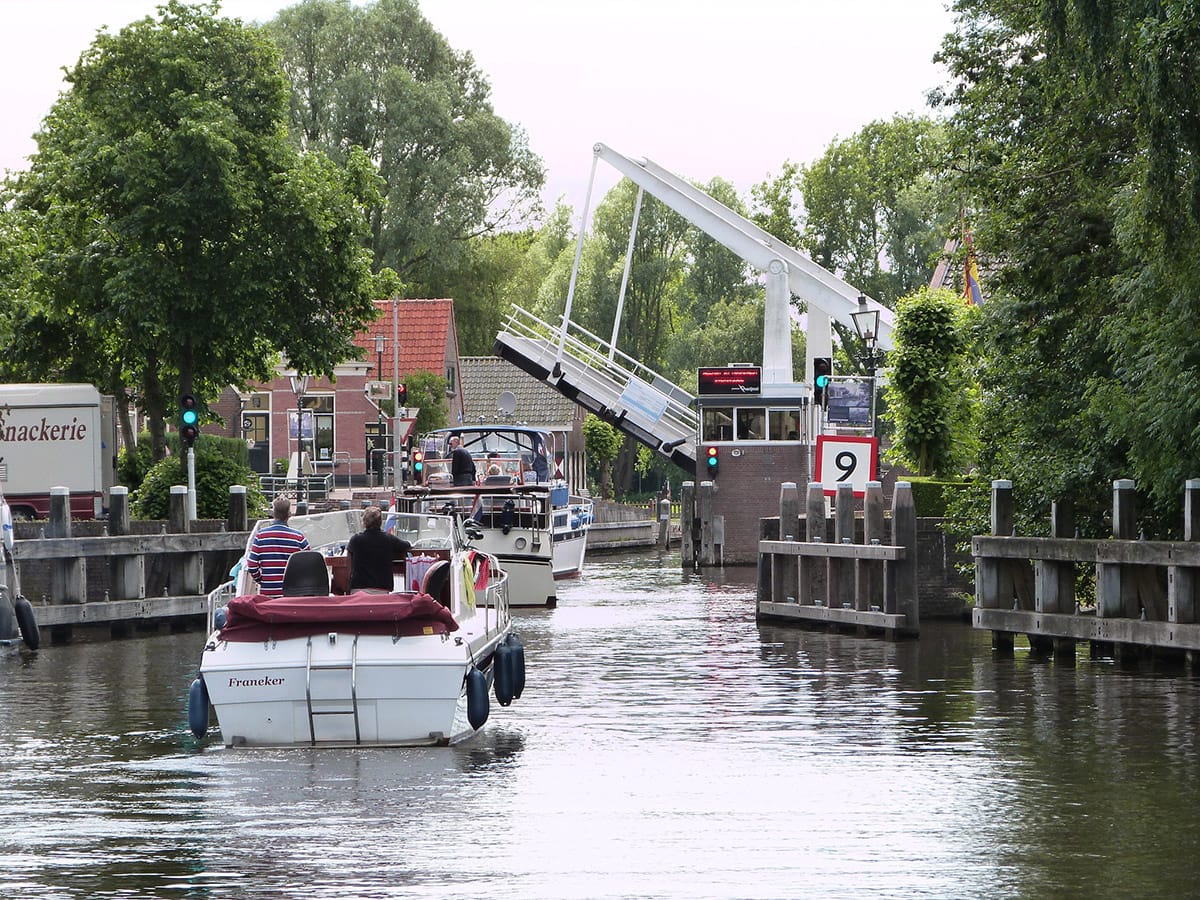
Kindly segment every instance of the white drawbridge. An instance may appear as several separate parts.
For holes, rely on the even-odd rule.
[[[643,192],[649,193],[763,274],[766,286],[762,378],[764,395],[802,392],[803,386],[794,382],[789,307],[793,296],[806,302],[808,316],[805,383],[812,383],[812,359],[832,356],[831,320],[853,329],[852,315],[864,304],[879,311],[877,345],[880,350],[892,349],[893,312],[699,189],[649,160],[635,161],[598,142],[594,147],[592,182],[601,159],[639,186],[634,233]],[[697,424],[692,395],[616,350],[617,325],[610,341],[591,334],[569,321],[583,240],[582,224],[565,309],[560,323],[552,326],[518,310],[512,315],[495,341],[495,352],[694,474]],[[626,272],[615,320],[619,325],[631,253],[627,253]],[[591,196],[591,183],[581,221],[587,221]]]

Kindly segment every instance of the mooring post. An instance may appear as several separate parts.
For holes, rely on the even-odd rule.
[[[828,560],[830,606],[834,608],[849,609],[854,608],[854,596],[856,576],[855,560],[835,557]],[[853,544],[855,533],[855,509],[853,487],[850,483],[839,483],[836,488],[834,523],[834,539],[837,544]]]
[[[865,486],[864,499],[864,543],[868,545],[885,543],[885,507],[881,481],[868,481]],[[861,611],[868,611],[873,607],[883,610],[883,564],[877,561],[863,560],[858,565],[858,582],[856,592],[856,608]]]
[[[699,538],[698,521],[696,515],[695,483],[691,481],[683,481],[681,488],[681,565],[695,568],[697,560],[696,556]]]
[[[894,487],[892,518],[894,544],[904,549],[903,555],[892,567],[894,582],[895,612],[905,617],[905,632],[914,635],[919,633],[919,608],[916,510],[910,482],[898,481]]]
[[[146,595],[145,584],[145,560],[143,554],[123,555],[113,557],[113,581],[114,599],[144,599]],[[131,515],[128,499],[128,488],[124,486],[113,486],[110,491],[108,530],[111,536],[124,536],[130,534]]]
[[[235,533],[249,530],[248,510],[247,487],[243,485],[231,485],[229,489],[229,508],[227,522],[227,531]]]
[[[1196,568],[1180,566],[1168,566],[1168,621],[1175,623],[1195,623],[1197,572]],[[1183,540],[1189,542],[1200,541],[1200,479],[1190,479],[1185,482]]]
[[[670,500],[663,498],[658,501],[657,508],[657,515],[658,529],[657,542],[659,549],[666,550],[669,546],[670,520]]]
[[[773,588],[771,599],[775,602],[788,602],[789,596],[794,603],[800,595],[799,580],[799,557],[779,554],[772,554],[771,562]],[[779,508],[779,531],[778,540],[797,542],[800,528],[800,503],[797,483],[793,482],[783,482],[780,487]]]
[[[204,593],[202,559],[198,552],[174,553],[175,564],[171,569],[170,589],[175,596]],[[168,526],[171,534],[187,534],[191,532],[191,520],[188,512],[187,487],[183,485],[173,485],[170,489],[169,516]]]
[[[1012,577],[1006,561],[998,558],[978,557],[976,561],[976,603],[982,609],[997,609],[1011,606],[1014,594]],[[991,535],[996,536],[1011,536],[1013,529],[1013,511],[1012,482],[1008,480],[993,480],[991,487]],[[1010,652],[1014,649],[1014,635],[1009,632],[992,631],[992,645],[994,649]]]
[[[714,483],[710,481],[704,481],[699,484],[698,500],[697,504],[699,513],[700,525],[700,566],[713,566],[716,559],[714,517]]]
[[[798,603],[811,606],[825,601],[828,596],[828,572],[823,560],[806,558],[799,560],[799,590]],[[805,541],[812,543],[825,541],[826,533],[824,485],[820,482],[810,482],[807,489],[805,523]]]
[[[1097,593],[1096,608],[1098,617],[1118,617],[1139,618],[1138,600],[1135,581],[1123,565],[1115,564],[1097,564]],[[1119,479],[1113,482],[1112,537],[1118,540],[1132,540],[1136,538],[1135,482],[1131,479]]]
[[[1035,611],[1048,613],[1073,614],[1075,605],[1075,568],[1073,562],[1053,560],[1036,560],[1035,565]],[[1052,502],[1050,516],[1050,537],[1063,540],[1073,538],[1075,529],[1074,502],[1068,498]],[[1052,637],[1038,643],[1030,634],[1031,648],[1042,650],[1050,649],[1058,660],[1074,662],[1075,657],[1075,640],[1067,637]]]
[[[52,603],[83,603],[87,601],[86,569],[83,557],[74,557],[54,561],[51,572],[50,585]],[[49,489],[50,501],[50,513],[45,533],[47,538],[72,538],[72,525],[69,488],[62,486],[53,486]]]

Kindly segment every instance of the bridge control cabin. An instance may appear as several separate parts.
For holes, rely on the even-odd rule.
[[[713,514],[723,518],[722,559],[729,564],[756,563],[760,519],[778,509],[780,484],[788,480],[801,485],[810,482],[812,439],[807,426],[810,397],[806,384],[762,384],[760,367],[735,365],[700,369],[697,401],[699,425],[696,482],[714,482]]]

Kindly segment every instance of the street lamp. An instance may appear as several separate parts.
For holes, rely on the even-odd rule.
[[[383,468],[382,464],[387,445],[384,439],[384,427],[382,406],[377,403],[377,436],[372,445],[372,455],[371,464],[375,477],[374,485],[382,482]],[[378,334],[374,339],[377,358],[376,380],[383,380],[382,371],[382,357],[386,341],[384,335]]]
[[[303,399],[309,383],[309,376],[297,374],[290,377],[291,387],[296,398],[297,412],[297,454],[296,458],[297,466],[297,499],[299,499],[299,480],[303,473]],[[305,490],[305,500],[307,500],[307,490]],[[307,489],[307,480],[304,485]]]
[[[858,307],[851,315],[858,336],[864,345],[864,352],[858,355],[859,360],[870,372],[872,378],[885,360],[885,354],[877,349],[878,329],[880,314],[878,306],[871,308],[865,295],[860,294],[858,298]]]

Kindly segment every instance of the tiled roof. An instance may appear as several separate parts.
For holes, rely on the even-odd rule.
[[[464,422],[476,422],[482,414],[488,422],[505,421],[498,413],[498,398],[503,391],[511,391],[516,399],[513,421],[532,425],[555,428],[569,428],[576,415],[577,408],[572,402],[507,361],[496,357],[459,357],[461,380],[464,397]]]
[[[394,301],[397,319],[399,344],[399,372],[405,376],[415,371],[428,371],[441,375],[445,374],[448,341],[456,348],[457,338],[454,328],[453,301],[449,299],[406,299]],[[376,300],[375,304],[381,311],[380,318],[368,325],[366,330],[357,335],[354,342],[362,351],[361,358],[376,366],[378,359],[375,342],[376,335],[384,337],[383,373],[373,373],[372,378],[383,379],[390,377],[395,365],[393,339],[393,300]]]

